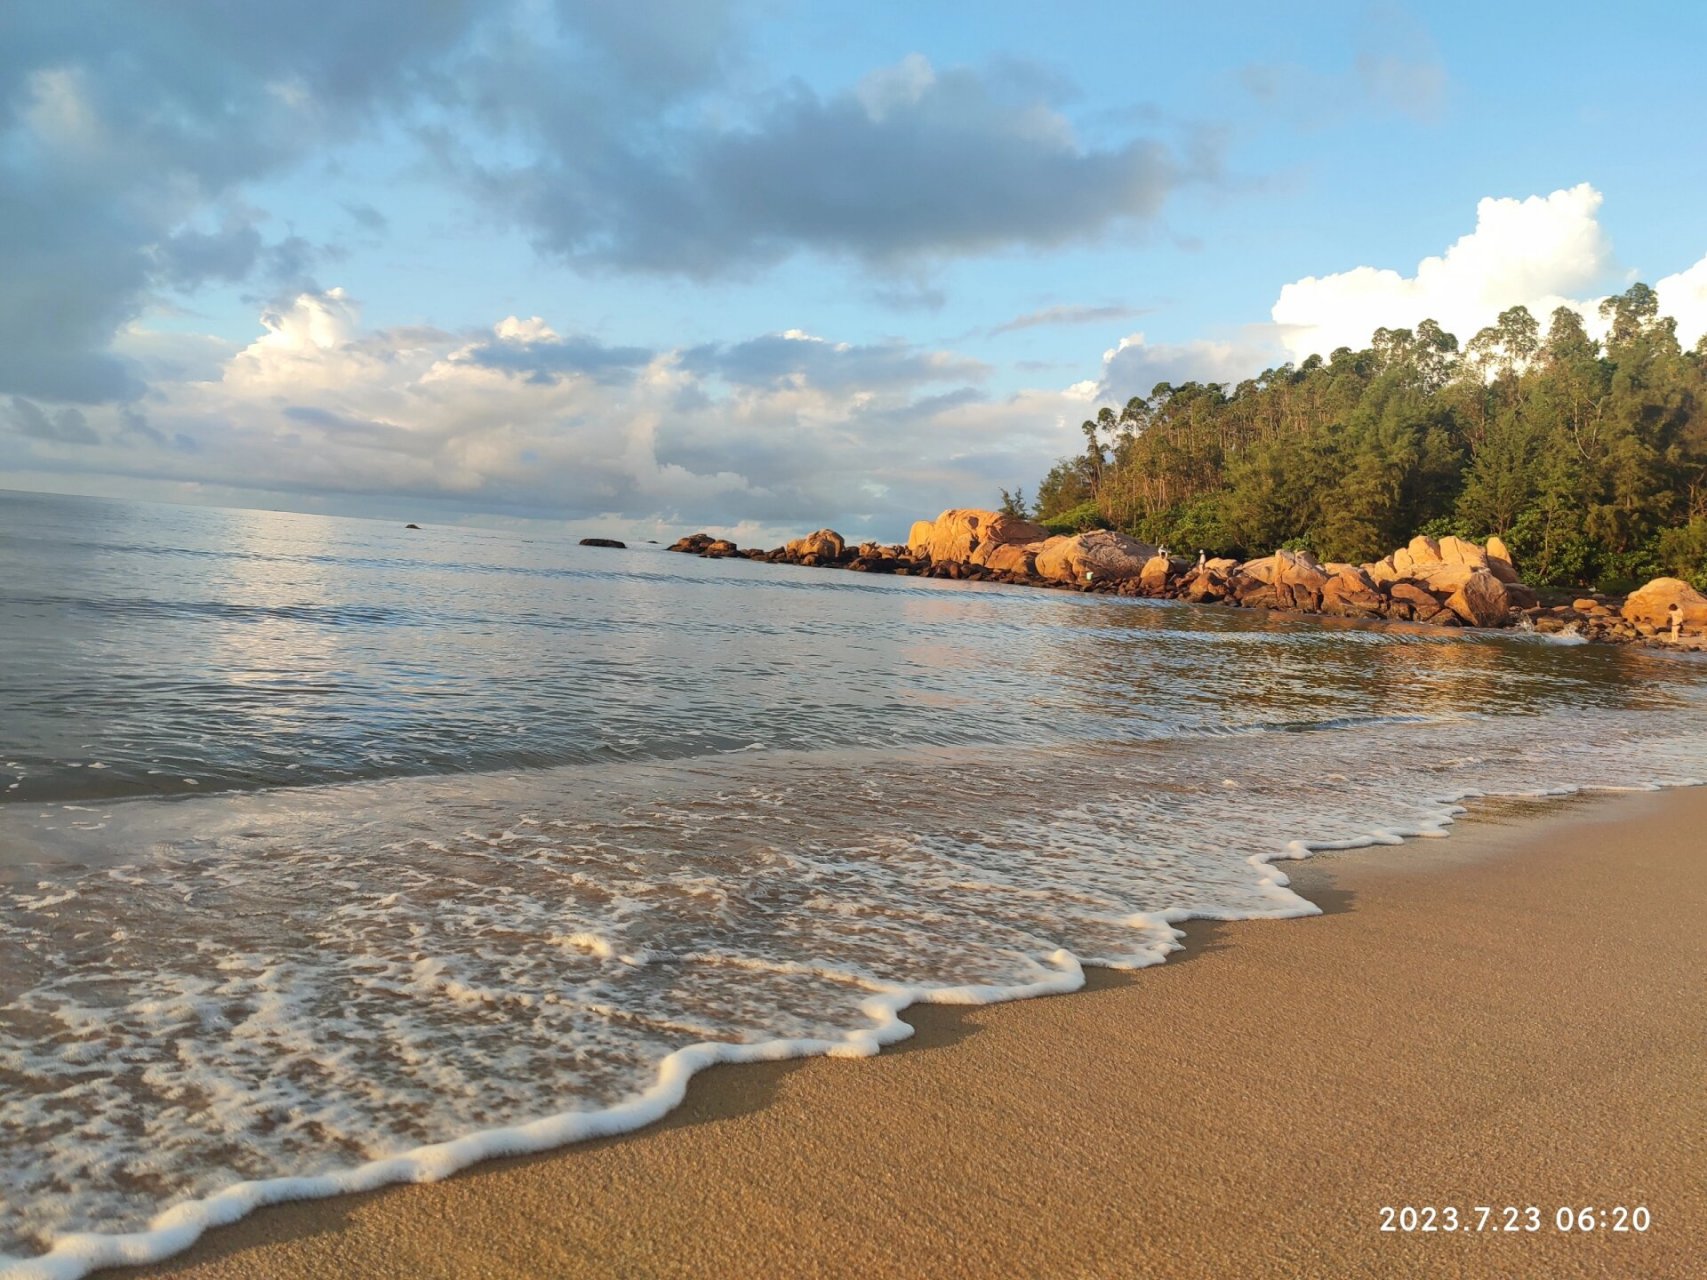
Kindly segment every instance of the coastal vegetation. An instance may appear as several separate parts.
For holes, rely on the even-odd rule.
[[[1639,283],[1601,303],[1606,338],[1591,339],[1578,312],[1560,306],[1544,327],[1524,306],[1510,308],[1464,344],[1429,319],[1412,329],[1379,329],[1367,350],[1338,349],[1236,384],[1162,383],[1118,409],[1106,407],[1083,425],[1086,449],[1055,464],[1029,504],[1022,492],[1002,495],[1004,513],[1034,518],[1052,534],[1114,528],[1147,543],[1238,558],[1277,547],[1307,549],[1326,560],[1364,563],[1419,534],[1480,542],[1499,536],[1534,586],[1623,588],[1664,573],[1707,588],[1707,337],[1685,352],[1652,287]]]

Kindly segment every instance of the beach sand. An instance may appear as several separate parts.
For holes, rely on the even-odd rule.
[[[918,1036],[875,1057],[715,1068],[696,1079],[684,1107],[639,1134],[477,1168],[442,1183],[264,1210],[159,1267],[108,1274],[226,1278],[633,1276],[1700,1276],[1707,1254],[1707,789],[1492,808],[1462,822],[1453,838],[1321,857],[1286,869],[1326,914],[1306,920],[1191,926],[1186,951],[1136,976],[1097,972],[1086,992],[986,1008],[913,1010]],[[1478,1206],[1538,1207],[1540,1232],[1382,1233],[1382,1206]],[[1559,1206],[1647,1206],[1653,1223],[1647,1233],[1557,1232]]]

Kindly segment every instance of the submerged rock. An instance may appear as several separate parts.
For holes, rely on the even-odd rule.
[[[619,540],[593,537],[580,539],[579,546],[618,549],[626,549],[626,543]]]

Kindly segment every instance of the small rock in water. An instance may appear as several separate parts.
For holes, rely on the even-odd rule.
[[[579,545],[583,546],[619,549],[626,549],[626,544],[622,541],[611,539],[591,537],[581,539]]]
[[[420,525],[413,523],[405,524],[405,528],[411,530],[420,530]]]

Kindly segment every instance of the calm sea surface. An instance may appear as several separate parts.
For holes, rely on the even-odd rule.
[[[1076,985],[1081,961],[1136,966],[1165,956],[1181,918],[1305,914],[1267,857],[1439,828],[1463,796],[1691,782],[1707,776],[1707,664],[1689,657],[1544,640],[1272,619],[1231,610],[580,547],[544,536],[0,493],[0,1272],[77,1275],[128,1231],[139,1256],[182,1247],[182,1230],[262,1200],[442,1172],[491,1151],[533,1148],[657,1115],[702,1060],[786,1052],[867,1052],[898,1033],[893,1011],[916,998],[983,1000]]]

